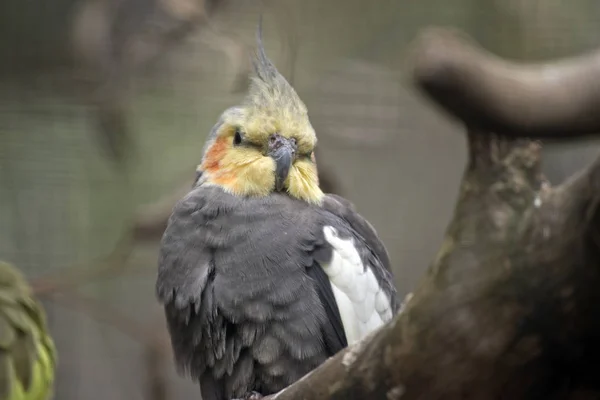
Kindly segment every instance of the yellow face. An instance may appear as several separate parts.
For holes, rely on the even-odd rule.
[[[291,196],[312,203],[319,203],[324,195],[319,187],[316,163],[313,152],[316,144],[316,135],[306,116],[301,113],[291,113],[286,111],[274,112],[264,109],[242,109],[235,113],[224,114],[223,121],[214,139],[208,146],[202,163],[199,167],[208,184],[219,185],[232,194],[243,196],[266,196],[277,190],[285,191]]]

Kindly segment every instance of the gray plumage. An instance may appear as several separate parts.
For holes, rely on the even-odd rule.
[[[325,333],[332,323],[318,294],[320,289],[306,271],[330,260],[331,250],[323,236],[323,226],[330,225],[337,229],[340,237],[353,237],[364,264],[370,266],[381,287],[389,296],[394,314],[399,307],[390,271],[387,253],[370,225],[352,209],[350,204],[337,196],[327,195],[321,208],[276,192],[266,198],[241,198],[228,194],[218,187],[201,185],[195,188],[176,205],[163,238],[160,252],[157,294],[165,309],[177,366],[183,372],[200,381],[204,400],[219,400],[242,396],[252,389],[264,394],[273,393],[292,383],[317,366],[339,349],[329,350],[331,339]]]

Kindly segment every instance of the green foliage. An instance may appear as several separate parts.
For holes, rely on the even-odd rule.
[[[57,356],[53,341],[47,330],[45,313],[42,307],[32,296],[29,286],[19,271],[9,264],[0,262],[0,400],[45,400],[52,396]]]

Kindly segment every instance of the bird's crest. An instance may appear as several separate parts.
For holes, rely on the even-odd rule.
[[[324,195],[318,185],[317,169],[313,151],[316,145],[317,137],[308,117],[307,108],[288,81],[281,75],[267,56],[262,41],[262,16],[257,29],[257,47],[253,60],[254,70],[251,76],[248,94],[240,106],[232,107],[224,112],[205,148],[205,152],[197,179],[220,186],[237,195],[250,196],[267,196],[275,190],[275,160],[265,152],[269,145],[269,140],[276,134],[293,144],[294,148],[286,181],[282,182],[290,196],[318,204]],[[240,146],[242,142],[247,145]]]
[[[262,113],[266,112],[270,114],[275,113],[279,114],[283,113],[298,116],[305,116],[307,112],[305,105],[299,97],[294,89],[284,77],[279,72],[271,61],[267,56],[263,45],[262,34],[262,15],[261,15],[256,33],[257,47],[253,60],[254,72],[252,76],[248,94],[246,98],[247,105]]]

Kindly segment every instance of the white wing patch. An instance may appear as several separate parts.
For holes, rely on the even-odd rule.
[[[365,267],[355,246],[353,238],[343,239],[338,236],[336,229],[330,226],[324,226],[324,237],[332,247],[332,258],[330,262],[321,266],[328,276],[332,286],[332,290],[336,300],[347,339],[349,345],[359,340],[392,318],[390,302],[386,294],[380,288],[377,280],[373,274],[370,266]]]

